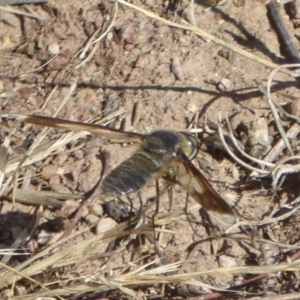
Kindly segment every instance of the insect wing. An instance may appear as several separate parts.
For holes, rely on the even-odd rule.
[[[5,118],[14,119],[20,122],[28,123],[32,124],[65,130],[76,131],[86,131],[102,136],[106,138],[120,141],[135,142],[139,142],[143,136],[142,134],[131,132],[127,132],[104,126],[96,124],[83,123],[79,122],[64,120],[65,119],[54,118],[36,115],[7,114],[0,117]]]
[[[220,224],[225,227],[231,227],[235,222],[235,215],[232,209],[226,202],[213,188],[210,184],[201,173],[183,153],[180,153],[177,158],[172,160],[170,164],[174,168],[178,181],[183,188],[185,188],[189,195],[190,195],[206,210],[210,217],[217,221]]]

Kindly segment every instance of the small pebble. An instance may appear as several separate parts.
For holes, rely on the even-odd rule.
[[[101,218],[98,223],[96,227],[96,234],[98,235],[104,233],[109,230],[115,227],[116,226],[116,222],[113,219],[109,218]]]
[[[45,165],[47,166],[43,167],[42,172],[42,178],[46,180],[48,180],[53,176],[57,174],[57,170],[58,170],[57,166],[51,165]]]
[[[228,256],[224,255],[222,255],[219,257],[219,261],[220,267],[228,268],[229,267],[235,267],[237,265],[236,261],[232,258]]]
[[[290,106],[291,114],[297,117],[300,117],[300,98],[295,99],[291,104],[290,102]]]
[[[4,86],[4,81],[0,79],[0,92],[4,91],[5,87]]]
[[[49,184],[50,186],[55,185],[59,185],[61,182],[60,176],[57,174],[55,175],[53,175],[49,180]]]
[[[48,45],[48,50],[51,55],[56,55],[58,54],[60,50],[60,46],[55,42],[52,43]]]
[[[239,171],[235,165],[233,165],[232,168],[231,172],[232,170],[232,176],[237,182],[240,178],[240,174]]]
[[[220,80],[221,81],[217,83],[217,88],[220,92],[224,92],[228,91],[229,88],[231,83],[229,79],[227,78],[223,78]]]
[[[96,223],[99,219],[99,217],[93,214],[88,214],[85,219],[86,219],[86,221],[91,224],[92,224]]]
[[[176,79],[180,81],[184,81],[184,77],[181,65],[178,57],[176,55],[173,59],[172,57],[171,64],[171,70],[174,75],[175,75]]]
[[[199,110],[199,106],[198,104],[194,102],[190,102],[186,107],[186,109],[190,112],[194,113],[198,111]]]
[[[79,207],[80,203],[78,201],[74,200],[66,200],[63,205],[61,209],[61,216],[68,218],[66,217],[68,217],[76,211]]]
[[[33,253],[35,253],[36,252],[38,248],[38,244],[36,240],[37,239],[30,239],[28,243],[27,244],[28,247],[30,252]]]
[[[62,166],[65,162],[68,159],[69,155],[67,151],[64,151],[60,153],[61,154],[56,155],[52,161],[53,164],[55,165]]]
[[[97,216],[102,216],[103,214],[103,207],[97,203],[94,203],[90,208],[91,213],[95,214]]]
[[[148,64],[149,66],[149,59],[148,55],[142,54],[141,56],[140,54],[136,62],[135,66],[139,68],[143,68],[147,67]]]
[[[106,37],[107,40],[112,40],[113,38],[113,33],[111,32],[109,32]]]
[[[39,245],[43,245],[47,244],[50,239],[53,238],[54,234],[44,230],[40,230],[42,231],[38,234],[37,238],[37,242]]]

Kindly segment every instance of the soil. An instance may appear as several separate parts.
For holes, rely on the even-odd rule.
[[[279,137],[269,106],[259,87],[265,86],[271,69],[201,37],[190,31],[171,27],[120,4],[117,11],[114,2],[89,0],[75,1],[52,0],[42,5],[11,6],[14,10],[35,15],[31,17],[0,10],[0,87],[1,113],[38,114],[52,117],[75,82],[77,86],[68,101],[59,112],[58,118],[81,122],[89,122],[122,110],[123,113],[112,119],[107,125],[118,129],[146,134],[158,129],[215,128],[219,116],[228,116],[237,138],[255,156],[257,151],[261,159],[275,145]],[[298,253],[295,249],[280,247],[276,244],[296,245],[299,241],[299,222],[297,212],[282,221],[257,227],[245,226],[235,231],[249,237],[248,241],[212,239],[225,231],[208,225],[192,198],[188,196],[188,205],[195,207],[188,215],[182,214],[156,228],[157,247],[141,233],[124,247],[119,239],[97,245],[93,251],[95,258],[86,263],[77,262],[60,268],[46,276],[34,275],[33,279],[45,285],[50,281],[49,289],[68,289],[77,284],[86,284],[95,273],[106,278],[118,278],[151,261],[154,268],[164,264],[158,257],[157,246],[162,252],[166,263],[181,263],[175,274],[196,274],[187,284],[166,284],[160,279],[154,284],[130,284],[138,299],[188,298],[202,295],[202,299],[248,299],[300,292],[296,272],[263,272],[263,276],[252,272],[212,275],[204,272],[222,267],[249,266],[267,266],[285,262]],[[88,135],[74,139],[46,157],[19,169],[17,186],[34,191],[42,190],[67,194],[62,205],[36,206],[7,200],[11,194],[3,198],[0,215],[0,249],[13,248],[13,243],[25,228],[30,233],[19,247],[31,248],[29,257],[54,244],[64,235],[87,229],[56,249],[64,249],[114,227],[116,223],[103,212],[103,199],[98,188],[100,178],[129,157],[137,147],[129,143],[110,143],[97,136]],[[227,2],[223,5],[212,6],[201,2],[152,0],[146,1],[132,0],[133,4],[179,24],[192,23],[212,35],[275,64],[291,63],[281,46],[268,16],[265,1]],[[193,161],[216,190],[236,211],[238,220],[250,222],[268,218],[272,212],[277,216],[284,213],[281,208],[289,209],[298,195],[296,189],[298,174],[291,174],[278,191],[272,189],[270,177],[264,178],[250,172],[234,160],[205,134],[200,134],[201,145],[198,155]],[[9,134],[12,150],[6,167],[21,159],[43,128],[26,124],[22,126],[11,120],[3,119],[0,124],[2,142]],[[294,104],[293,114],[297,115],[297,102],[299,98],[298,82],[282,73],[277,73],[274,85],[274,98],[279,105]],[[167,193],[161,193],[159,201],[159,216],[171,215],[186,206],[186,191],[176,184],[172,190],[172,205]],[[9,284],[1,290],[1,298],[37,297],[42,289],[23,277],[12,289]],[[123,200],[134,208],[135,212],[144,207],[156,195],[155,182],[151,182],[137,194]],[[124,290],[110,284],[106,292],[76,294],[79,299],[132,299]],[[43,139],[35,154],[44,152],[65,133],[53,128]],[[85,64],[79,55],[95,33],[95,38],[103,35],[102,40],[90,48],[84,58],[91,55]],[[285,24],[293,39],[297,31],[285,11],[281,9]],[[28,256],[20,256],[5,263],[11,267],[17,267]],[[257,237],[262,237],[275,243],[264,245]],[[287,131],[294,121],[284,120],[284,127]],[[296,155],[298,146],[296,137],[291,142]],[[13,174],[6,169],[5,182]],[[74,299],[74,295],[63,295],[64,299]],[[288,157],[288,151],[283,151],[280,158]],[[101,222],[95,229],[89,229],[92,224]],[[42,234],[52,237],[41,241]],[[265,133],[263,142],[255,142]],[[155,214],[152,207],[147,216]],[[163,190],[164,180],[159,186]]]

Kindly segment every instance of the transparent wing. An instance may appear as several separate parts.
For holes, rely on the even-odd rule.
[[[177,179],[180,184],[207,212],[211,218],[212,218],[224,227],[228,227],[232,226],[235,222],[235,215],[233,210],[227,203],[213,188],[210,184],[201,173],[183,153],[179,153],[177,158],[172,159],[170,163],[172,167],[175,171]]]
[[[36,115],[9,114],[0,116],[3,118],[15,119],[16,121],[37,125],[73,131],[87,131],[104,137],[110,139],[120,140],[130,142],[139,142],[144,135],[138,133],[128,132],[123,131],[96,124],[83,123],[79,122],[64,120],[65,119],[54,118]]]

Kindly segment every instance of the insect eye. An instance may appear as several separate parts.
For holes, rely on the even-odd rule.
[[[186,154],[189,159],[193,159],[196,155],[198,151],[198,144],[197,140],[193,136],[189,136],[188,139],[187,145],[188,145],[187,149],[186,149],[188,153],[186,153]]]

